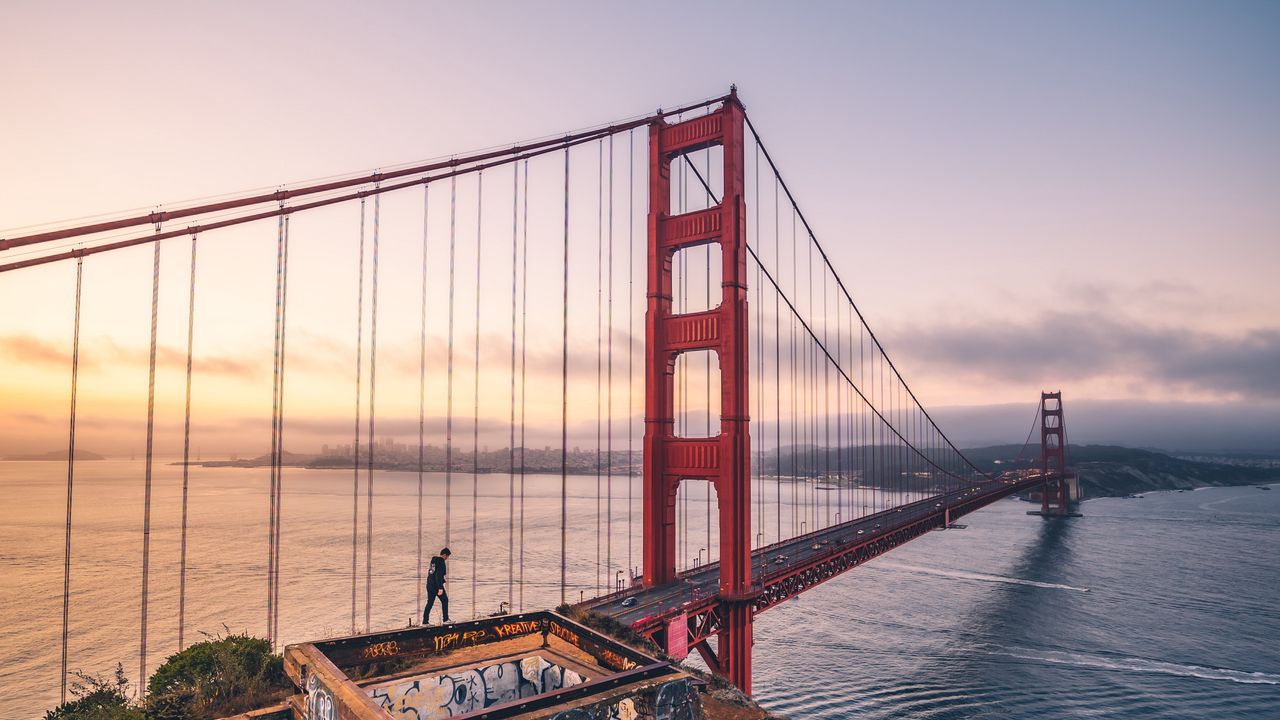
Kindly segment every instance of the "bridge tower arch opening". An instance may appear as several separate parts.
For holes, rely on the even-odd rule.
[[[717,111],[672,124],[659,117],[649,127],[649,189],[645,369],[645,417],[643,487],[643,581],[650,587],[677,580],[676,496],[682,479],[703,479],[714,484],[719,522],[719,592],[722,621],[715,667],[732,682],[749,693],[751,682],[752,602],[755,596],[751,571],[751,521],[746,243],[744,111],[733,91]],[[720,368],[718,431],[709,438],[678,437],[675,422],[675,367],[680,354],[700,350],[714,351]],[[704,311],[677,313],[673,303],[673,259],[676,252],[709,244],[719,245],[720,299]],[[688,212],[672,214],[672,163],[685,161],[686,155],[715,147],[722,166],[720,203]]]
[[[677,567],[682,570],[692,570],[715,560],[722,545],[720,511],[715,483],[707,478],[686,477],[681,479],[676,487],[673,499],[677,534]]]

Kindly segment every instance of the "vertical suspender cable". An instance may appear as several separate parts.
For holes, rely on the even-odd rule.
[[[562,343],[561,472],[560,495],[561,504],[560,541],[560,602],[564,605],[567,601],[566,575],[567,571],[566,543],[567,521],[567,459],[568,327],[569,239],[569,204],[570,150],[566,145],[565,152],[564,181],[564,212],[562,310]]]
[[[796,471],[796,314],[791,312],[791,382],[787,396],[791,403],[790,423],[791,427],[791,469],[791,536],[795,537],[799,528],[800,510],[800,503],[796,501],[796,481],[800,475]],[[796,283],[796,219],[795,210],[791,210],[791,289],[795,293]],[[773,177],[773,182],[777,184],[777,177]],[[777,193],[777,186],[772,192]],[[758,137],[755,143],[759,143]]]
[[[597,199],[598,218],[597,229],[597,375],[596,402],[596,510],[595,514],[596,528],[596,596],[601,595],[602,573],[601,537],[602,529],[602,412],[603,350],[602,346],[603,308],[603,245],[604,241],[603,224],[603,169],[604,165],[603,150],[603,138],[598,143],[598,166]]]
[[[524,539],[525,507],[525,480],[526,380],[527,297],[528,280],[527,275],[528,243],[528,159],[524,163],[524,179],[525,193],[523,199],[523,247],[521,275],[521,350],[520,371],[521,375],[520,422],[520,536],[519,607],[521,612],[524,608],[524,556],[525,548]]]
[[[848,510],[847,519],[851,520],[856,518],[857,491],[854,482],[857,475],[855,471],[856,459],[856,444],[857,440],[855,416],[856,390],[849,386],[846,390],[846,423],[848,447],[849,469]],[[852,379],[853,371],[852,337],[853,323],[853,314],[849,313],[846,327],[849,358],[849,369],[848,376]]]
[[[149,586],[150,525],[151,505],[152,471],[154,443],[154,404],[160,268],[160,243],[156,241],[153,258],[148,398],[145,472],[141,598],[139,695],[145,696],[147,675],[146,671]]]
[[[765,453],[763,429],[765,425],[764,400],[763,356],[765,343],[762,329],[763,307],[763,286],[754,287],[756,297],[754,304],[756,315],[757,350],[758,356],[755,371],[757,377],[756,396],[757,413],[755,417],[760,426],[750,441],[756,450],[757,502],[757,526],[753,541],[759,547],[763,547],[765,534],[765,516],[763,510],[764,462]],[[757,268],[757,278],[760,278],[759,257],[762,246],[762,225],[760,218],[758,165],[753,172],[754,181],[755,215],[754,226],[748,232],[748,236],[754,230]],[[710,153],[708,150],[707,179],[702,181],[707,192],[709,204],[716,200],[710,188]],[[708,271],[707,275],[708,301],[710,306],[710,255],[708,251]],[[708,409],[710,406],[710,372],[708,359]],[[708,491],[708,529],[710,525],[710,495]],[[708,546],[710,546],[710,535],[708,531]],[[708,435],[710,435],[710,423],[708,423]],[[752,290],[749,284],[748,293]]]
[[[876,388],[874,384],[874,374],[870,374],[867,364],[867,341],[867,325],[858,323],[858,340],[861,369],[861,387],[866,388],[863,397],[863,457],[865,478],[864,483],[868,489],[863,498],[863,514],[876,511],[876,499],[879,495],[879,488],[876,482],[876,418],[873,418],[870,408],[872,397],[876,397]]]
[[[193,234],[191,240],[191,255],[188,314],[188,327],[183,445],[182,484],[178,606],[178,650],[184,649],[187,552],[190,449],[192,372],[193,366],[193,340],[197,245],[197,235]]]
[[[64,577],[61,652],[61,681],[60,704],[66,704],[68,653],[70,586],[72,518],[76,425],[76,409],[78,390],[78,365],[83,267],[83,257],[77,257],[72,352],[67,475],[67,490],[64,559]]]
[[[613,469],[612,438],[612,407],[613,393],[612,388],[613,366],[613,206],[614,147],[613,135],[609,135],[608,223],[608,238],[607,269],[608,287],[607,300],[608,304],[607,327],[607,385],[606,406],[607,410],[606,471],[607,498],[606,507],[606,540],[605,573],[607,583],[612,581],[612,491]]]
[[[869,501],[874,501],[875,488],[872,482],[870,443],[871,425],[870,420],[869,401],[864,397],[860,403],[859,419],[860,423],[859,441],[861,450],[860,455],[860,465],[863,489],[861,493],[861,515],[868,515]],[[859,355],[860,388],[867,389],[865,342],[865,327],[859,321],[860,357]]]
[[[279,436],[278,431],[279,407],[281,314],[285,233],[285,217],[282,213],[278,218],[277,260],[274,311],[272,411],[270,426],[269,507],[267,575],[266,634],[274,647],[275,639],[272,632],[274,616],[275,588],[276,579],[275,564],[277,482],[277,465]]]
[[[416,532],[416,609],[423,608],[422,594],[424,585],[423,566],[423,525],[425,430],[425,395],[427,280],[428,256],[429,185],[425,182],[423,186],[422,251],[421,277],[420,328],[419,422],[417,523]]]
[[[455,315],[456,219],[456,175],[450,178],[449,272],[447,360],[447,394],[445,465],[445,546],[449,546],[451,535],[451,515],[453,460],[453,399]]]
[[[477,554],[479,455],[478,437],[479,413],[481,310],[482,227],[483,171],[479,171],[477,179],[476,275],[474,359],[473,389],[473,456],[471,532],[471,593],[472,617],[476,617],[477,600],[476,596],[478,559]]]
[[[775,537],[778,542],[782,541],[781,452],[781,346],[780,323],[780,292],[773,293],[774,301],[775,393],[775,447],[776,459],[775,480],[776,522]],[[780,251],[780,226],[778,210],[778,198],[777,185],[775,181],[774,233],[775,247],[775,270],[781,278]],[[759,157],[760,145],[757,137],[756,148],[755,170],[757,189],[759,184]]]
[[[755,310],[756,348],[756,395],[757,415],[763,420],[764,414],[763,374],[765,369],[764,358],[763,316],[762,312],[764,287],[762,280],[762,265],[757,261]],[[757,531],[754,538],[757,547],[763,547],[763,540],[765,521],[764,516],[763,491],[764,485],[763,470],[764,444],[762,440],[757,444],[756,459],[756,479]],[[757,180],[755,190],[755,218],[754,229],[757,255],[761,254],[761,231],[759,192],[759,184]]]
[[[283,279],[281,291],[281,308],[279,352],[279,407],[277,415],[277,455],[275,459],[276,470],[275,531],[274,559],[275,577],[273,589],[274,611],[272,622],[272,639],[279,641],[280,592],[281,584],[280,579],[282,571],[280,554],[283,528],[282,522],[284,421],[285,413],[284,401],[286,376],[285,372],[287,329],[287,299],[289,264],[290,218],[287,214],[284,218],[284,246]]]
[[[894,489],[889,477],[888,470],[889,449],[885,443],[887,436],[887,429],[884,411],[885,401],[883,349],[877,347],[877,365],[880,373],[875,386],[879,389],[879,402],[877,407],[881,410],[879,421],[876,426],[881,436],[877,443],[882,482],[886,491]],[[881,510],[888,510],[890,498],[887,492],[882,494],[881,501]]]
[[[807,406],[805,421],[806,425],[808,465],[808,532],[817,530],[817,432],[816,421],[817,415],[816,378],[817,358],[812,337],[805,337],[806,361],[805,369],[806,373],[805,387]],[[807,264],[808,316],[811,320],[814,316],[813,284],[813,246],[811,242],[808,247],[808,260]]]
[[[680,401],[679,434],[684,437],[690,434],[688,414],[688,385],[690,373],[687,356],[680,356],[683,360],[681,364],[683,372],[679,372],[679,393]],[[677,492],[680,498],[680,507],[681,511],[680,524],[681,528],[680,539],[682,546],[680,557],[687,569],[689,565],[688,550],[688,506],[689,498],[688,487],[682,480]],[[679,277],[680,296],[678,312],[684,315],[688,306],[688,251],[676,252],[677,270]],[[685,155],[686,162],[681,164],[678,186],[680,195],[679,211],[682,215],[687,209],[687,178],[686,165],[689,161]]]
[[[518,252],[519,172],[519,163],[513,163],[512,227],[511,304],[510,400],[509,477],[508,518],[508,609],[514,609],[514,592],[515,570],[514,562],[515,530],[515,481],[516,459],[515,441],[516,425],[516,352],[517,330]]]
[[[712,353],[708,351],[703,353],[705,361],[706,395],[706,437],[712,437],[711,401],[712,397],[711,374],[711,363]],[[706,523],[706,547],[709,563],[712,546],[711,538],[712,512],[712,482],[708,480],[705,484]],[[704,246],[706,262],[705,277],[705,309],[710,310],[713,306],[711,302],[711,243]],[[717,204],[709,184],[711,179],[711,151],[707,148],[706,155],[706,176],[707,208]]]
[[[689,370],[686,356],[677,356],[677,378],[678,386],[675,391],[679,398],[679,414],[677,420],[678,435],[685,436],[689,435],[687,390]],[[678,559],[688,568],[688,487],[682,480],[677,487],[677,494],[679,498],[680,518],[679,522],[680,534],[678,539],[679,551]],[[684,314],[687,309],[687,252],[676,251],[673,261],[677,277],[673,283],[673,287],[679,287],[679,300],[677,304],[677,313]],[[686,165],[682,162],[677,185],[679,194],[678,212],[683,215],[686,209]]]
[[[371,319],[369,381],[369,431],[367,459],[366,498],[366,533],[365,548],[366,552],[365,583],[365,630],[372,630],[371,619],[373,542],[374,465],[375,461],[374,453],[376,441],[375,424],[377,321],[380,230],[380,203],[381,193],[374,195],[371,283]]]
[[[830,482],[830,417],[830,389],[829,385],[830,369],[830,360],[824,361],[820,359],[822,366],[822,388],[823,402],[822,406],[823,430],[823,477],[825,484]],[[827,282],[828,273],[825,268],[822,272],[823,280],[822,296],[823,330],[822,346],[824,351],[828,343],[829,318],[827,308],[828,293]],[[830,526],[832,520],[830,496],[829,491],[822,494],[824,509],[823,527]],[[830,488],[828,483],[825,487]]]
[[[806,387],[808,406],[806,421],[808,435],[809,477],[809,516],[808,529],[811,533],[818,528],[818,507],[820,503],[818,492],[818,439],[817,420],[818,416],[817,371],[819,360],[817,356],[817,343],[811,334],[806,334],[805,345],[807,354],[806,373]],[[814,319],[812,245],[809,249],[808,277],[809,317]]]
[[[361,394],[362,364],[364,260],[366,200],[361,196],[360,205],[360,217],[358,279],[356,364],[355,378],[356,382],[354,425],[354,438],[352,447],[353,459],[352,548],[351,563],[351,633],[356,633],[357,593],[358,512],[359,499]]]
[[[634,285],[634,154],[634,128],[628,134],[628,282],[627,286],[628,340],[627,344],[628,366],[627,374],[628,380],[627,426],[628,430],[627,461],[628,505],[627,519],[628,584],[634,571],[633,556],[634,477],[633,468],[634,400],[634,341],[633,337],[634,317],[633,307]]]
[[[884,421],[882,413],[877,413],[873,420],[873,469],[876,473],[879,490],[874,501],[874,508],[877,513],[888,508],[888,491],[891,489],[885,473],[884,450],[882,446]],[[882,378],[879,374],[880,362],[878,349],[874,345],[870,348],[873,354],[870,378],[870,385],[872,393],[872,397],[876,402],[872,405],[872,409],[883,408],[883,389]]]

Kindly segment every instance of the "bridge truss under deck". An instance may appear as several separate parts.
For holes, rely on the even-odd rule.
[[[1039,475],[1024,477],[1002,477],[945,494],[937,495],[757,549],[751,554],[756,593],[750,609],[754,616],[933,530],[943,529],[952,521],[1006,497],[1044,485],[1045,479]],[[712,669],[719,671],[719,659],[708,641],[724,630],[724,612],[718,591],[720,568],[716,562],[680,574],[675,581],[650,587],[634,587],[584,602],[579,608],[602,614],[629,625],[668,650],[680,654],[681,648],[697,649]],[[676,627],[686,630],[683,638],[670,634]]]

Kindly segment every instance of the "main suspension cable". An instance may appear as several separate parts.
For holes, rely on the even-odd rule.
[[[0,240],[0,251],[64,239],[96,234],[143,225],[156,225],[174,220],[269,203],[283,203],[288,200],[309,195],[322,194],[353,187],[382,184],[390,180],[468,165],[473,172],[476,165],[496,160],[501,164],[514,161],[526,156],[559,150],[566,144],[586,141],[648,125],[657,119],[699,109],[730,100],[727,95],[694,102],[681,107],[560,136],[551,137],[487,151],[402,168],[387,172],[376,171],[370,175],[344,178],[336,181],[254,195],[168,211],[153,211],[145,215],[132,216],[103,222],[77,226]],[[407,184],[421,184],[425,180],[418,178]]]
[[[811,226],[799,208],[798,203],[791,191],[782,178],[780,171],[761,139],[749,116],[744,113],[744,119],[747,125],[787,196],[795,212],[803,224],[812,243],[819,253],[823,261],[835,279],[838,287],[848,303],[857,315],[861,323],[865,326],[874,345],[883,351],[883,346],[870,328],[847,288],[840,279],[829,257],[819,242]],[[901,374],[886,354],[884,359],[898,379],[902,381],[907,393],[928,419],[931,425],[938,430],[940,436],[957,456],[974,471],[990,480],[990,475],[980,469],[961,452],[940,428],[904,380]]]
[[[1026,438],[1018,454],[1013,463],[1014,469],[1017,469],[1017,465],[1023,457],[1025,452],[1030,445],[1030,441],[1039,422],[1043,404],[1043,400],[1037,406]]]
[[[853,385],[864,402],[870,403],[869,399],[863,394],[862,390],[853,383],[852,379],[838,363],[834,357],[813,329],[800,313],[791,300],[783,291],[781,287],[751,246],[748,244],[745,246],[748,253],[760,269],[764,276],[774,288],[781,298],[787,305],[789,310],[794,314],[804,330],[809,336],[816,349],[820,350],[826,358],[829,364],[833,365],[842,377],[848,384]],[[873,405],[871,409],[882,422],[884,422],[897,438],[910,447],[912,451],[919,455],[932,465],[932,459],[928,458],[918,449],[906,442],[905,436],[882,414],[880,410]],[[702,184],[707,193],[715,200],[715,198],[708,183],[701,175],[693,164],[685,156],[686,162]],[[883,354],[883,348],[880,347],[882,356],[885,362],[889,362],[887,358]],[[810,291],[812,291],[813,282],[809,282]],[[870,334],[869,327],[867,332]],[[901,381],[900,375],[898,380]],[[914,401],[914,396],[911,397]],[[813,404],[816,406],[816,402]]]

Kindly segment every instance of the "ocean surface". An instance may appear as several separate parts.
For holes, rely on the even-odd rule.
[[[963,519],[967,529],[934,532],[762,615],[756,624],[755,691],[761,703],[793,718],[1280,718],[1280,491],[1241,487],[1088,501],[1080,518],[1048,522],[1025,513],[1029,505],[1008,499]],[[56,462],[0,462],[5,523],[0,524],[0,718],[35,718],[58,701],[66,466]],[[454,619],[492,612],[508,596],[529,610],[559,603],[559,476],[526,478],[524,584],[519,587],[518,547],[508,562],[509,482],[507,475],[454,475],[447,501],[443,474],[425,477],[424,547],[427,557],[445,542],[444,506],[450,504],[451,592]],[[125,459],[77,463],[69,667],[91,673],[109,673],[118,661],[137,680],[141,575],[142,464]],[[266,621],[267,470],[192,468],[188,550],[187,643],[228,630],[262,634]],[[350,471],[285,470],[281,636],[287,644],[351,631],[352,477]],[[417,616],[417,474],[375,473],[371,627],[401,627]],[[627,493],[638,495],[638,480],[614,478],[610,542],[599,548],[610,569],[596,563],[596,477],[570,478],[569,599],[592,594],[622,567],[639,564],[639,519],[629,520]],[[150,670],[176,648],[181,469],[159,464],[154,484],[148,641]],[[688,557],[703,549],[705,498],[698,489],[690,493]],[[365,476],[361,474],[357,625],[364,628]],[[783,532],[791,521],[792,487],[783,488]],[[764,527],[776,526],[775,510],[766,509]],[[472,502],[479,520],[472,550]]]

